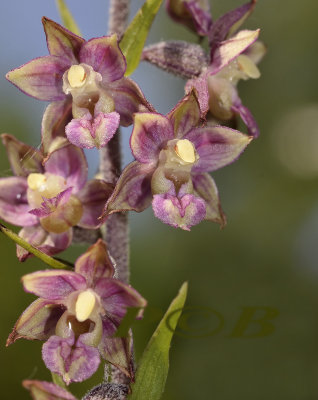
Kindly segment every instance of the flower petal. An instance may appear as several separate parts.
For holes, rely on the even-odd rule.
[[[209,110],[209,95],[207,79],[208,77],[208,71],[210,70],[208,70],[204,72],[197,78],[195,78],[188,80],[185,86],[185,92],[190,93],[195,88],[201,112],[203,118],[205,115]]]
[[[102,358],[119,368],[123,372],[127,375],[131,377],[133,376],[133,369],[131,363],[131,341],[130,337],[127,338],[113,337],[118,328],[118,325],[108,318],[104,318],[102,324],[103,322],[103,334],[102,339],[98,347]]]
[[[84,290],[86,287],[86,281],[84,277],[72,271],[46,270],[42,271],[39,271],[22,276],[22,281],[25,290],[45,299],[52,300],[61,300],[74,291],[79,290]]]
[[[137,84],[129,78],[124,77],[117,81],[111,83],[107,89],[111,93],[115,103],[115,109],[120,115],[121,119],[120,124],[124,126],[130,126],[133,122],[133,114],[137,112],[141,112],[154,111],[154,109],[146,99],[144,95]]]
[[[47,342],[43,344],[42,353],[42,358],[47,368],[52,372],[62,376],[63,380],[68,384],[72,382],[80,382],[85,380],[92,376],[96,371],[100,362],[100,358],[98,350],[96,348],[82,344],[79,338],[75,344],[74,336],[66,339],[56,336],[51,336]]]
[[[196,96],[194,91],[191,91],[188,95],[183,98],[176,106],[167,116],[171,122],[174,128],[174,134],[176,138],[181,138],[188,133],[191,129],[199,124],[200,120],[200,107]]]
[[[103,212],[104,207],[106,202],[112,194],[114,187],[111,185],[101,180],[94,179],[89,181],[88,181],[84,188],[77,194],[77,196],[81,202],[83,207],[83,215],[80,221],[77,225],[83,228],[90,229],[95,229],[99,227],[102,222],[100,218]]]
[[[90,247],[87,251],[76,260],[75,267],[75,272],[85,277],[88,287],[94,287],[97,281],[102,278],[112,278],[115,272],[114,266],[109,256],[107,249],[106,244],[103,240],[99,239],[95,244]]]
[[[50,157],[45,164],[45,171],[56,175],[63,176],[67,181],[67,187],[73,187],[73,193],[75,193],[81,189],[85,185],[87,178],[87,170],[88,168],[86,159],[83,150],[76,147],[72,145],[69,145],[53,152]]]
[[[117,279],[107,278],[102,278],[97,281],[94,291],[100,296],[103,307],[106,311],[108,316],[114,317],[116,321],[120,321],[125,315],[127,311],[127,308],[144,308],[147,304],[145,299],[133,288],[129,285],[125,284]]]
[[[36,216],[30,214],[29,212],[31,208],[28,203],[26,193],[28,187],[27,182],[25,177],[9,177],[5,178],[0,178],[0,217],[6,221],[14,225],[23,226],[31,226],[37,224],[38,220]]]
[[[76,400],[76,398],[70,393],[64,389],[59,386],[54,384],[54,383],[42,381],[34,380],[24,380],[22,383],[25,388],[30,391],[32,396],[34,400]]]
[[[31,173],[38,172],[42,173],[43,169],[42,165],[43,157],[39,151],[32,147],[18,140],[14,136],[7,134],[2,134],[1,136],[2,142],[5,147],[12,170],[16,176],[22,176],[27,177]]]
[[[199,161],[192,167],[192,172],[207,172],[216,170],[229,164],[236,160],[250,142],[252,138],[240,132],[223,126],[212,126],[208,127],[194,129],[185,137],[193,143],[199,156]]]
[[[119,211],[132,210],[140,212],[147,208],[150,204],[152,196],[151,191],[151,177],[153,172],[153,168],[135,161],[130,164],[124,169],[117,182],[113,193],[106,204],[104,211],[105,216]]]
[[[182,24],[186,26],[190,29],[196,32],[200,35],[205,36],[208,32],[212,23],[209,4],[208,0],[167,0],[166,5],[166,9],[171,18],[177,22]]]
[[[69,143],[65,135],[65,128],[68,123],[72,120],[72,103],[71,98],[66,98],[66,100],[59,101],[51,103],[46,109],[43,116],[42,123],[42,132],[41,130],[42,138],[42,149],[43,153],[47,156],[54,151],[69,144]]]
[[[193,195],[187,194],[179,198],[169,194],[158,195],[154,195],[152,205],[155,216],[165,223],[173,227],[189,231],[192,226],[197,224],[205,218],[206,214],[206,208],[205,201],[202,199]]]
[[[186,2],[185,0],[184,5],[192,17],[196,32],[200,35],[204,36],[208,35],[212,25],[212,20],[208,1],[205,1],[205,7],[203,8],[200,3],[203,3],[196,0],[191,0]]]
[[[46,36],[48,48],[51,55],[56,56],[62,57],[68,60],[70,64],[78,63],[78,57],[80,49],[85,42],[85,40],[71,32],[62,26],[51,20],[43,16],[42,21]]]
[[[25,388],[30,391],[33,399],[36,400],[77,400],[73,395],[64,389],[59,386],[54,384],[54,383],[42,381],[34,380],[24,380],[22,383]]]
[[[228,12],[214,22],[209,33],[209,38],[210,46],[213,53],[215,46],[220,42],[224,40],[239,29],[239,28],[251,13],[255,6],[257,0],[251,0],[251,1],[235,9]]]
[[[55,329],[57,322],[63,313],[64,312],[63,305],[55,304],[50,301],[41,299],[37,299],[24,311],[16,323],[7,341],[7,346],[22,338],[30,340],[46,340],[55,333]]]
[[[118,80],[123,77],[126,70],[126,61],[119,47],[117,37],[116,35],[111,35],[92,39],[86,42],[82,47],[80,53],[80,62],[85,63],[93,67],[94,71],[99,72],[102,76],[104,84]]]
[[[82,148],[98,148],[105,147],[109,141],[115,134],[119,125],[120,117],[117,112],[113,112],[109,113],[99,113],[92,119],[90,114],[82,118],[72,120],[66,127],[66,134],[69,141],[75,145]]]
[[[65,99],[65,95],[62,89],[62,76],[69,66],[68,62],[59,57],[53,56],[48,56],[35,59],[7,73],[6,78],[26,94],[37,99],[47,101],[53,101]]]
[[[39,225],[35,225],[37,226],[25,227],[19,232],[19,236],[26,240],[27,242],[36,247],[41,251],[49,255],[54,255],[61,252],[71,245],[72,239],[72,229],[69,229],[68,231],[61,234],[48,233]],[[17,256],[19,260],[23,262],[32,255],[31,253],[19,246],[17,246]]]
[[[241,118],[246,125],[248,129],[248,134],[256,139],[259,135],[259,130],[258,125],[252,114],[248,108],[243,105],[240,101],[236,101],[232,106],[232,108],[231,108],[235,113],[239,114]]]
[[[213,179],[207,172],[203,174],[196,174],[192,176],[192,180],[195,192],[195,194],[202,198],[205,202],[206,206],[206,214],[205,219],[210,221],[220,223],[221,227],[225,226],[226,222],[226,218],[221,207],[220,201],[217,188]]]
[[[169,119],[162,115],[153,113],[137,113],[134,117],[134,126],[130,141],[130,144],[133,154],[138,161],[142,163],[146,163],[150,164],[157,163],[160,150],[166,145],[167,141],[173,139],[174,137],[173,127]]]
[[[252,44],[256,41],[259,35],[260,29],[254,31],[248,30],[243,30],[239,32],[234,36],[228,40],[221,42],[219,46],[215,50],[211,59],[211,64],[209,68],[211,74],[215,74],[222,69],[243,52]]]

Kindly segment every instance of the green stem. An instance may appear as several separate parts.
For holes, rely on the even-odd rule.
[[[54,384],[59,386],[64,389],[66,389],[66,385],[62,378],[58,375],[52,372],[51,374],[52,376],[52,380]]]
[[[57,269],[70,269],[70,267],[62,262],[53,258],[42,252],[36,248],[20,237],[15,233],[0,223],[0,231],[20,246],[37,257],[50,266]]]

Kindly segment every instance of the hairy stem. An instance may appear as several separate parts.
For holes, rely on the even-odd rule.
[[[129,240],[128,219],[126,214],[122,213],[116,213],[108,217],[105,224],[101,229],[102,235],[108,246],[108,249],[116,264],[116,277],[127,284],[129,280]],[[120,146],[120,131],[118,131],[106,147],[100,150],[100,173],[103,179],[107,182],[115,184],[121,172],[122,166]],[[125,399],[128,389],[127,380],[122,372],[115,367],[112,367],[112,382],[103,384],[99,387],[89,393],[85,399],[96,400],[100,398],[107,399],[114,399],[118,400]],[[108,34],[116,33],[120,40],[126,28],[129,12],[130,0],[110,0],[109,21]],[[106,364],[105,371],[105,382],[108,381],[107,377],[109,372]]]

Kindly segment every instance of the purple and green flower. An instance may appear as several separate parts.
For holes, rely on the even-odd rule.
[[[140,294],[130,286],[114,278],[115,270],[103,240],[99,240],[77,259],[74,271],[58,270],[51,270],[39,271],[23,276],[22,280],[25,291],[32,293],[39,297],[24,312],[18,320],[7,342],[7,346],[20,338],[32,340],[46,340],[43,346],[42,355],[45,364],[49,370],[61,376],[66,383],[82,381],[89,378],[97,369],[100,363],[100,357],[116,366],[128,376],[132,377],[131,353],[130,338],[113,337],[117,330],[129,307],[143,308],[147,303]],[[141,317],[141,309],[138,317]]]
[[[100,37],[87,41],[69,31],[60,25],[44,17],[43,23],[50,55],[37,58],[7,73],[7,79],[28,95],[41,100],[55,102],[54,106],[50,105],[43,117],[45,129],[41,132],[45,136],[52,136],[52,126],[46,122],[47,119],[55,121],[62,120],[66,123],[66,134],[69,141],[78,146],[88,148],[105,146],[115,133],[119,125],[129,126],[132,122],[132,114],[138,111],[148,111],[151,107],[135,82],[124,76],[126,69],[126,61],[119,47],[116,35]],[[65,135],[64,129],[62,129],[61,136]]]
[[[19,141],[10,135],[4,134],[2,140],[5,146],[14,176],[2,178],[0,180],[0,217],[11,224],[23,227],[19,234],[25,240],[42,251],[50,255],[56,254],[66,249],[72,242],[73,231],[72,227],[77,226],[88,229],[97,229],[101,223],[99,219],[106,201],[114,188],[102,180],[94,179],[87,181],[87,163],[83,150],[70,144],[53,152],[48,159],[44,161],[43,153]],[[18,258],[23,262],[30,254],[18,245],[17,250]]]
[[[106,205],[104,213],[105,216],[119,211],[128,210],[142,211],[152,203],[155,215],[161,220],[169,225],[187,230],[194,225],[205,219],[225,225],[225,218],[220,203],[217,189],[213,179],[208,173],[214,171],[235,161],[246,147],[252,138],[238,131],[222,126],[203,126],[201,119],[201,113],[197,97],[193,92],[188,95],[166,116],[154,113],[136,113],[134,120],[134,126],[130,143],[133,154],[136,160],[127,166],[120,177],[113,192]]]

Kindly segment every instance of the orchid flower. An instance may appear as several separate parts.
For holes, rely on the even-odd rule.
[[[18,320],[7,342],[7,346],[20,338],[35,340],[46,340],[43,346],[42,355],[45,364],[52,372],[60,375],[67,384],[71,382],[79,382],[89,378],[98,368],[101,357],[119,368],[128,376],[132,376],[130,338],[113,337],[129,307],[143,308],[147,303],[136,290],[113,277],[115,272],[111,259],[107,252],[106,244],[100,239],[76,260],[75,271],[57,270],[38,271],[24,276],[22,280],[25,291],[35,294],[39,297],[24,312]]]
[[[44,101],[57,102],[54,107],[50,106],[44,116],[44,120],[49,119],[55,121],[65,119],[67,123],[66,134],[69,141],[78,146],[88,148],[105,146],[115,133],[120,123],[125,126],[132,124],[132,113],[142,110],[147,111],[150,107],[136,83],[124,76],[126,69],[126,61],[119,47],[116,35],[101,37],[86,41],[53,21],[44,17],[43,24],[47,40],[47,44],[50,55],[35,59],[22,66],[11,71],[7,75],[7,79],[28,95]],[[43,135],[51,134],[44,129]]]
[[[236,160],[251,140],[247,135],[223,126],[202,126],[200,107],[193,91],[183,99],[179,103],[167,116],[153,113],[136,113],[134,120],[134,126],[130,143],[133,154],[136,160],[127,166],[120,177],[113,192],[106,205],[104,212],[104,216],[120,211],[127,210],[143,211],[151,202],[155,215],[164,222],[174,227],[179,227],[185,230],[205,219],[217,222],[224,226],[225,218],[221,208],[216,185],[208,172],[214,171]]]
[[[52,255],[60,252],[67,248],[72,242],[72,227],[77,226],[88,229],[95,229],[99,227],[101,222],[98,218],[102,211],[104,205],[112,190],[112,186],[101,180],[95,179],[87,181],[87,161],[82,150],[70,144],[53,152],[50,157],[44,162],[41,152],[19,141],[10,135],[4,134],[2,140],[6,148],[12,170],[16,176],[0,178],[0,217],[10,223],[23,227],[19,234],[24,239],[45,253]],[[23,261],[30,255],[27,251],[18,246],[17,251],[18,258]]]

